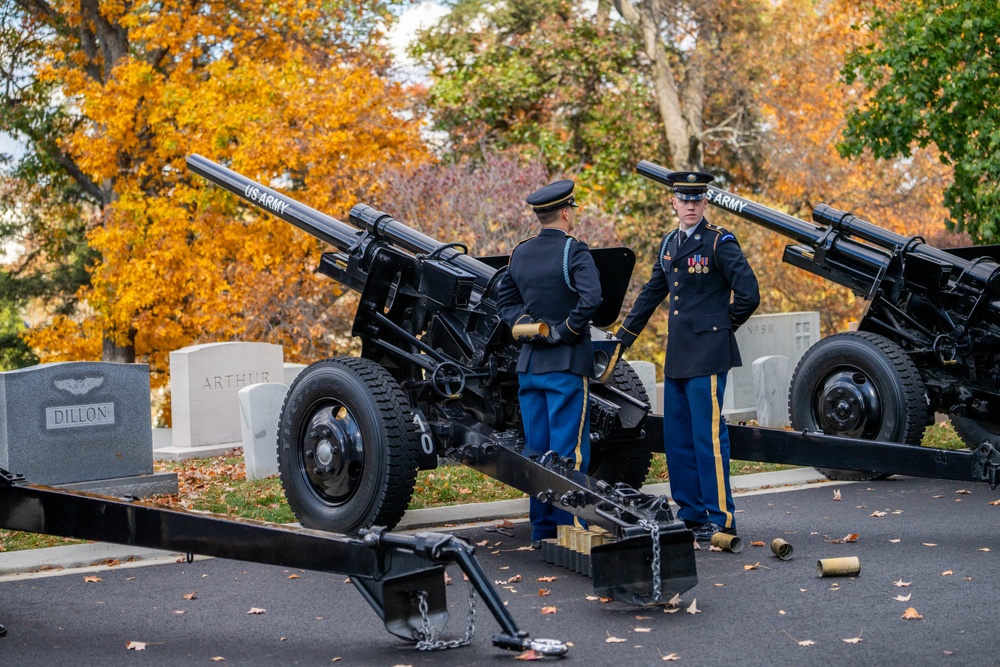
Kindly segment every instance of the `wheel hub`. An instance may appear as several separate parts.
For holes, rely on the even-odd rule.
[[[357,423],[350,411],[340,404],[322,406],[314,412],[303,441],[303,471],[316,493],[327,502],[335,505],[344,503],[351,498],[357,489],[365,463],[362,436]]]
[[[858,371],[843,370],[832,374],[825,380],[818,395],[817,410],[819,424],[824,432],[853,437],[871,437],[878,432],[881,424],[882,414],[881,402],[874,384],[865,374]]]

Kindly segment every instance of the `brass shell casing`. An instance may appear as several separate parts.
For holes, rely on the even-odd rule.
[[[860,562],[858,557],[840,557],[836,558],[819,559],[817,563],[817,573],[819,577],[842,576],[851,576],[858,575],[860,571]]]

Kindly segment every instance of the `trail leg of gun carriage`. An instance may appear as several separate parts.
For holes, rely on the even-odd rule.
[[[591,386],[592,462],[587,475],[555,456],[526,457],[517,394],[517,347],[498,313],[497,287],[506,258],[474,259],[461,244],[438,242],[368,206],[355,205],[347,225],[200,156],[190,156],[187,164],[192,171],[337,248],[321,256],[319,271],[361,295],[352,333],[363,341],[361,358],[342,357],[316,362],[303,371],[290,388],[279,422],[279,471],[288,501],[303,525],[351,534],[372,524],[395,526],[408,505],[417,469],[432,469],[442,455],[480,470],[547,503],[555,503],[603,530],[609,544],[594,546],[590,567],[598,593],[636,604],[659,604],[696,585],[692,533],[674,518],[666,499],[640,493],[652,455],[631,444],[641,441],[649,403],[641,382],[628,364],[620,360],[620,341],[600,329],[616,321],[636,258],[627,248],[595,250],[593,256],[603,278],[603,303],[591,329],[597,376]]]
[[[448,534],[423,532],[412,535],[392,535],[380,526],[362,530],[357,538],[314,530],[163,508],[158,506],[27,484],[25,479],[0,469],[0,528],[155,548],[347,575],[393,635],[415,642],[418,649],[433,650],[469,644],[475,632],[475,594],[479,595],[502,629],[492,637],[494,646],[511,650],[533,650],[546,655],[564,655],[568,648],[559,641],[532,638],[520,630],[473,555],[474,547]],[[457,563],[469,581],[470,617],[464,638],[447,641],[440,638],[449,617],[445,587],[445,565]]]

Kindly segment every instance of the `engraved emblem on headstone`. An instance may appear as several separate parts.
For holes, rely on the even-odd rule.
[[[104,377],[89,377],[81,379],[73,379],[55,380],[53,384],[56,388],[64,390],[75,395],[83,395],[96,388],[102,385],[104,381]]]

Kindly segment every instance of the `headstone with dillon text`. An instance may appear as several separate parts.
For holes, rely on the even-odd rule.
[[[172,432],[171,454],[186,449],[201,449],[206,456],[218,453],[212,449],[240,447],[242,443],[242,433],[239,394],[240,390],[255,384],[281,382],[284,378],[282,346],[267,343],[225,342],[191,346],[170,353]]]
[[[73,485],[76,489],[108,494],[149,495],[153,493],[177,493],[176,474],[154,475],[152,445],[149,370],[147,365],[97,362],[63,362],[46,364],[0,373],[0,468],[25,477],[29,482],[47,485]]]

